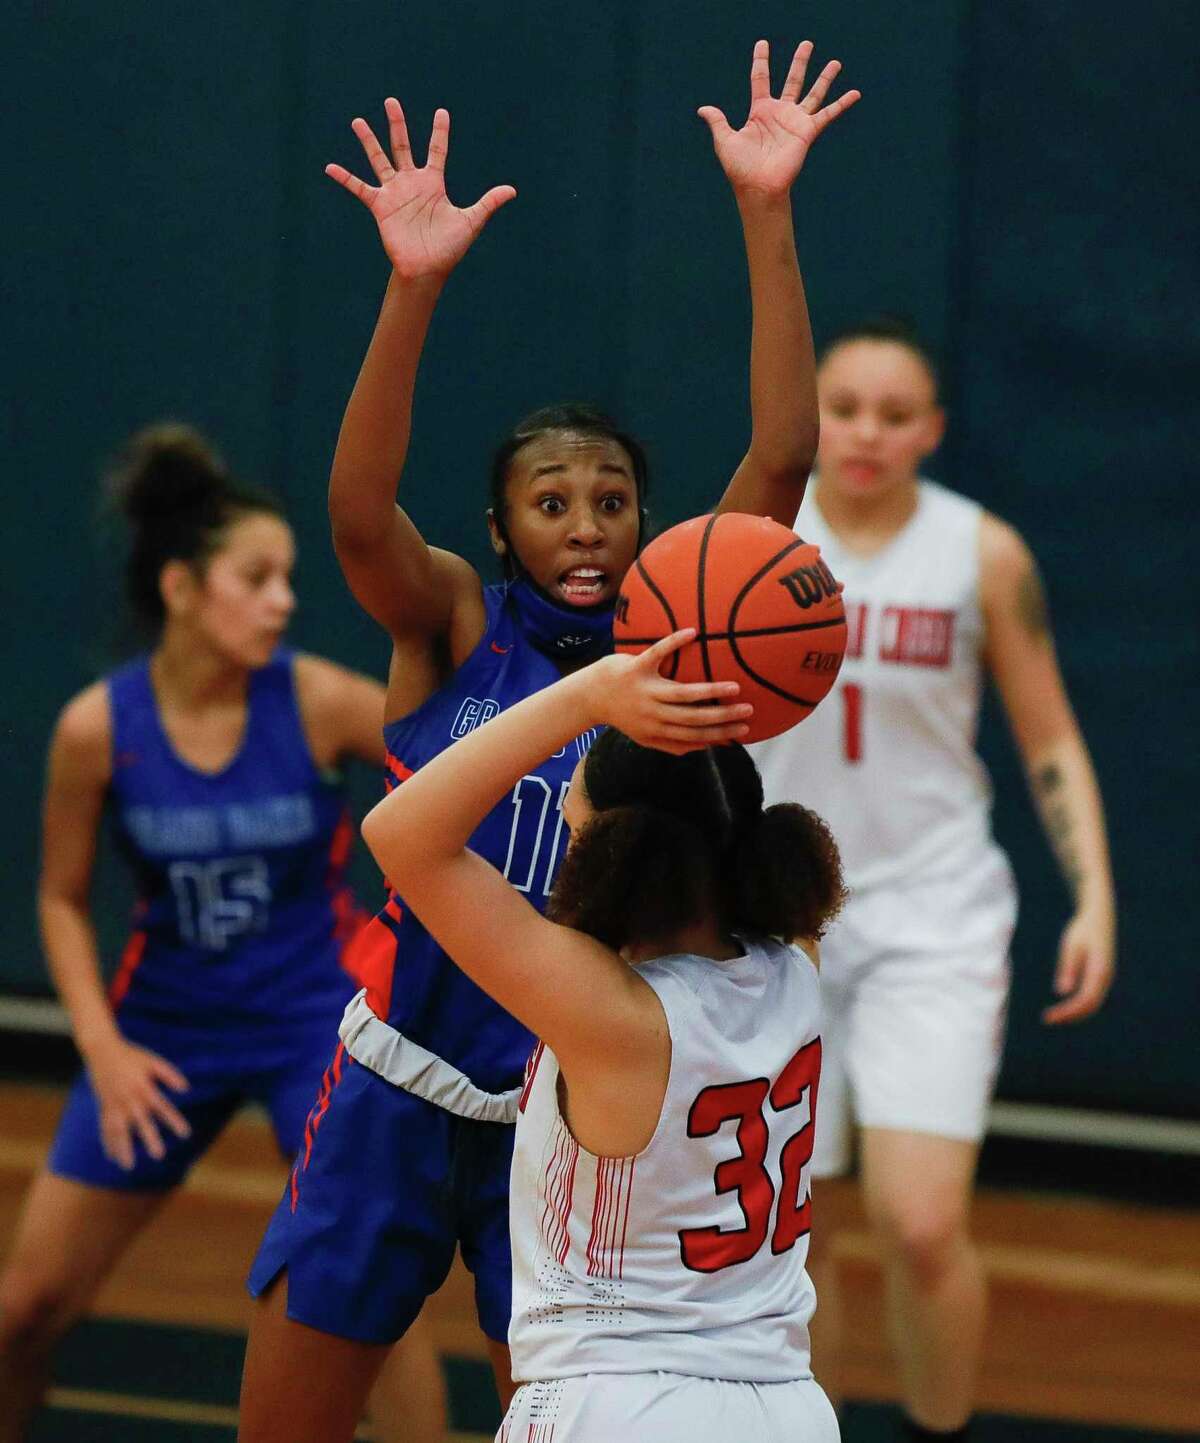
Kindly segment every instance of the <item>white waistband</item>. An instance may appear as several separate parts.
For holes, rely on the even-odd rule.
[[[353,1059],[393,1084],[448,1111],[472,1120],[515,1124],[521,1087],[496,1095],[476,1087],[461,1071],[405,1036],[378,1017],[367,1002],[365,987],[348,1003],[339,1027],[339,1036]]]

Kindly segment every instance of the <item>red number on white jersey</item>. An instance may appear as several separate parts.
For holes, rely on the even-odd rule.
[[[763,1105],[769,1101],[772,1115],[779,1115],[800,1103],[807,1092],[809,1103],[808,1121],[784,1145],[780,1155],[781,1187],[771,1247],[774,1255],[788,1251],[811,1228],[811,1197],[800,1198],[803,1170],[811,1158],[821,1054],[820,1039],[815,1039],[797,1052],[784,1068],[772,1087],[764,1078],[710,1086],[698,1093],[688,1115],[688,1137],[712,1137],[725,1122],[737,1119],[738,1154],[717,1164],[713,1180],[718,1196],[734,1190],[746,1224],[741,1228],[701,1227],[679,1230],[683,1264],[693,1271],[709,1273],[752,1259],[767,1239],[777,1189],[765,1165],[770,1132]]]
[[[735,1157],[720,1162],[713,1173],[717,1195],[735,1190],[747,1225],[741,1229],[723,1229],[717,1226],[680,1230],[682,1258],[689,1270],[708,1273],[748,1260],[759,1250],[766,1238],[775,1189],[764,1165],[769,1135],[762,1109],[770,1085],[765,1078],[735,1083],[710,1086],[699,1092],[688,1114],[688,1137],[713,1136],[725,1121],[739,1119],[736,1135],[739,1151]]]
[[[862,689],[859,684],[847,682],[840,689],[843,702],[843,730],[845,759],[851,763],[861,762],[863,755],[862,714]]]

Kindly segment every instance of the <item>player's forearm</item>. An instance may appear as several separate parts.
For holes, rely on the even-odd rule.
[[[433,866],[462,852],[485,815],[525,776],[594,724],[585,672],[579,672],[516,704],[433,759],[394,790],[370,812],[363,825],[363,835],[390,880],[403,895],[406,883]]]
[[[767,198],[740,194],[737,199],[745,240],[752,308],[750,383],[752,426],[751,450],[760,471],[795,488],[797,510],[816,454],[819,431],[815,359],[807,304],[797,256],[789,196]]]
[[[76,1044],[85,1056],[119,1034],[102,978],[95,932],[87,910],[71,899],[42,890],[38,894],[38,910],[44,953],[54,986],[69,1016]]]
[[[1031,789],[1044,828],[1078,911],[1096,911],[1111,921],[1115,916],[1115,899],[1102,802],[1094,771],[1082,736],[1074,728],[1072,733],[1025,756]]]
[[[421,353],[442,284],[442,279],[404,280],[392,272],[374,333],[344,415],[334,458],[329,487],[329,508],[335,541],[372,543],[389,523],[409,445],[413,397]]]

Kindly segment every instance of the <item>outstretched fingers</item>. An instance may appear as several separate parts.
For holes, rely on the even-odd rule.
[[[798,101],[802,91],[808,64],[814,48],[813,42],[807,40],[800,43],[793,56],[790,67],[781,92],[781,99],[794,102]]]
[[[698,109],[697,114],[708,125],[715,142],[721,135],[731,132],[731,128],[725,115],[719,108],[712,106],[703,106]]]
[[[840,60],[831,60],[823,68],[801,104],[801,108],[812,114],[819,109],[833,81],[842,69]]]
[[[394,176],[395,172],[393,165],[383,150],[371,127],[363,117],[356,117],[351,124],[351,128],[362,146],[369,164],[380,183],[384,184]]]
[[[482,228],[494,213],[516,196],[516,189],[510,185],[501,185],[492,188],[471,206],[465,208],[464,212],[470,224],[476,229]]]
[[[812,117],[816,125],[818,134],[822,131],[833,121],[843,114],[861,99],[861,91],[854,89],[847,92],[834,101],[816,112]]]
[[[450,125],[449,111],[439,107],[434,114],[427,157],[427,168],[443,172],[448,152]]]
[[[832,82],[841,71],[841,61],[831,60],[823,68],[810,90],[801,103],[801,108],[814,115],[821,106]]]
[[[750,96],[752,105],[757,100],[770,97],[769,43],[765,40],[758,40],[754,48],[750,76]]]
[[[344,167],[332,162],[325,167],[326,174],[367,206],[371,205],[372,197],[378,193],[376,189],[367,185]]]
[[[398,100],[394,97],[388,97],[385,101],[385,112],[388,120],[390,144],[394,166],[399,171],[415,169],[404,113]]]

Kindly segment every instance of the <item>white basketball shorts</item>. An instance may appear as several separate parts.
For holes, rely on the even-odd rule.
[[[1007,859],[994,849],[953,877],[854,895],[821,943],[822,1054],[812,1175],[837,1176],[852,1167],[854,1127],[882,1127],[973,1141],[981,1140],[1001,1055],[1009,984],[1008,950],[1016,917],[1016,896]]]
[[[799,1443],[838,1443],[840,1436],[836,1415],[824,1392],[813,1379],[776,1383],[757,1383],[699,1378],[662,1371],[632,1374],[594,1374],[524,1384],[518,1389],[494,1443],[636,1443]]]

